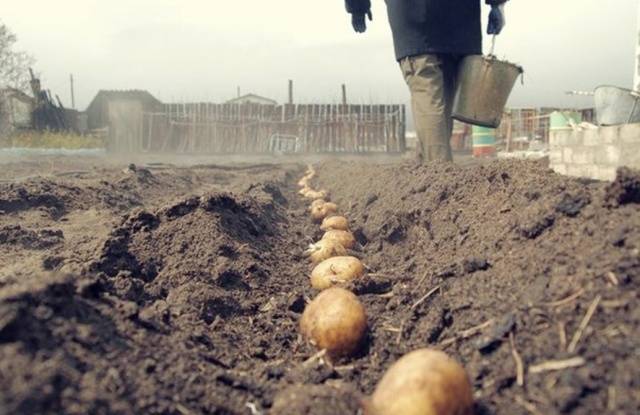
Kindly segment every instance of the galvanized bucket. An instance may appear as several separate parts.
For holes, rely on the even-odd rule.
[[[500,124],[507,101],[519,76],[523,73],[522,67],[505,61],[500,61],[494,56],[471,55],[464,58],[459,69],[458,84],[453,107],[453,118],[471,124],[491,128],[497,128]]]
[[[616,125],[640,122],[640,93],[627,89],[611,86],[601,86],[595,89],[595,105],[598,124],[603,126],[612,125]]]

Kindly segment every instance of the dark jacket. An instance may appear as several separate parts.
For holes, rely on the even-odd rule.
[[[396,58],[400,60],[405,57],[426,54],[445,54],[466,55],[482,53],[481,0],[385,0],[387,4],[388,14],[394,40]],[[346,0],[347,12],[354,14],[365,14],[370,8],[371,4],[370,0]],[[508,0],[485,0],[486,4],[503,4]]]

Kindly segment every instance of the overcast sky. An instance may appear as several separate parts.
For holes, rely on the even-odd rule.
[[[222,101],[234,97],[239,84],[243,93],[254,92],[282,101],[286,98],[287,79],[295,79],[295,99],[300,102],[338,102],[341,83],[347,83],[351,102],[407,102],[408,93],[394,58],[384,1],[373,0],[374,21],[365,36],[353,33],[342,0],[56,0],[0,0],[0,18],[19,36],[19,47],[32,53],[38,60],[36,70],[42,74],[44,85],[60,95],[64,102],[69,102],[68,77],[71,72],[76,77],[77,107],[84,109],[99,89],[146,89],[164,101]],[[525,84],[518,86],[510,102],[510,106],[590,106],[589,98],[566,97],[565,90],[590,90],[601,83],[631,87],[633,76],[638,0],[512,0],[506,7],[507,25],[497,44],[498,55],[526,67]]]

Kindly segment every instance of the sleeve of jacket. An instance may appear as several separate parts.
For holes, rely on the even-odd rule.
[[[346,0],[346,9],[348,13],[353,14],[365,14],[371,9],[371,4],[370,0]]]
[[[506,3],[509,0],[486,0],[486,4],[491,5],[498,5]]]

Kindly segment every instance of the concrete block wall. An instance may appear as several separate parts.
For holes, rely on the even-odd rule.
[[[640,169],[640,124],[628,124],[623,126],[603,127],[588,129],[573,129],[554,131],[550,133],[550,166],[555,172],[565,175],[607,181],[615,180],[617,168],[624,166]]]

